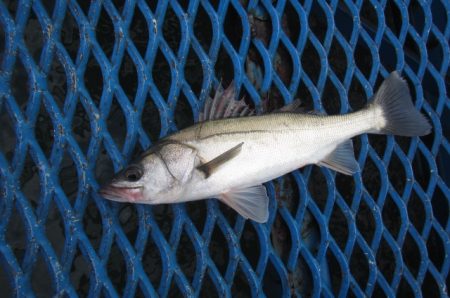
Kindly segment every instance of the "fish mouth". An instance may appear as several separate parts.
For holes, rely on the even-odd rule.
[[[142,187],[119,187],[111,185],[107,185],[102,187],[98,192],[101,196],[109,200],[120,202],[132,202],[130,203],[141,201],[143,200],[143,196]]]

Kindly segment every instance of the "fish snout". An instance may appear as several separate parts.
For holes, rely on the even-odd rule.
[[[118,187],[111,185],[107,185],[102,187],[98,192],[101,196],[109,200],[120,202],[130,202],[130,203],[143,201],[143,191],[142,187],[135,187],[131,188],[123,187]]]

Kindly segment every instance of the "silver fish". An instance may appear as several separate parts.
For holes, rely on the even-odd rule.
[[[208,120],[250,113],[241,102],[234,100],[228,102],[222,98],[229,98],[234,89],[220,90],[213,101],[208,103],[202,119],[207,120],[191,126],[165,138],[143,154],[139,159],[117,174],[108,185],[104,186],[99,192],[104,197],[113,201],[149,204],[160,204],[184,202],[208,198],[217,198],[235,210],[244,217],[262,223],[268,220],[268,197],[263,183],[307,165],[314,164],[327,167],[343,174],[352,175],[360,170],[359,165],[355,159],[351,137],[366,133],[407,136],[422,136],[431,132],[429,121],[413,106],[407,83],[394,71],[382,84],[370,103],[363,109],[348,114],[331,116],[302,113],[284,112],[290,108],[284,108],[282,112],[256,116]]]

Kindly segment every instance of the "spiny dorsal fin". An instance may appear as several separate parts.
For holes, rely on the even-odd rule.
[[[236,117],[249,116],[254,114],[254,110],[250,109],[243,99],[239,100],[235,100],[237,96],[235,87],[234,82],[231,82],[229,86],[224,90],[220,84],[213,98],[209,97],[205,100],[204,108],[199,117],[199,121],[203,121]]]
[[[359,165],[354,157],[353,145],[352,140],[348,140],[343,143],[337,146],[335,150],[328,155],[325,159],[318,163],[318,165],[326,167],[346,175],[352,175],[360,170]]]
[[[259,223],[263,223],[267,222],[269,215],[268,207],[269,199],[267,194],[266,189],[263,185],[256,185],[248,188],[233,190],[223,194],[218,198],[237,212],[243,217],[247,219],[251,219]]]
[[[241,142],[241,143],[230,149],[208,162],[197,167],[197,169],[201,171],[205,174],[205,178],[207,178],[219,168],[223,164],[237,156],[240,152],[244,143],[245,142]]]

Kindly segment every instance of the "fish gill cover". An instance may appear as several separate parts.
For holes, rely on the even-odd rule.
[[[6,1],[0,1],[0,287],[4,296],[158,296],[308,296],[421,295],[431,297],[448,295],[450,262],[450,205],[449,83],[448,78],[450,26],[448,1],[330,1],[107,1]],[[144,206],[109,202],[95,193],[100,184],[121,168],[137,153],[149,147],[160,138],[196,122],[206,97],[220,85],[234,82],[248,103],[259,111],[277,109],[299,97],[304,108],[334,114],[360,109],[392,70],[400,70],[410,86],[416,107],[429,117],[434,133],[421,139],[364,135],[354,139],[356,157],[363,171],[349,177],[312,165],[266,184],[270,198],[270,216],[267,225],[244,220],[227,207],[212,200],[176,205]]]

